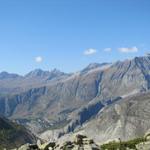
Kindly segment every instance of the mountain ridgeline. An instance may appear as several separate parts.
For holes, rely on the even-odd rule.
[[[142,57],[136,57],[131,60],[119,61],[114,63],[110,63],[96,64],[98,63],[91,64],[79,72],[67,74],[57,70],[47,71],[43,71],[39,69],[33,71],[24,76],[20,76],[15,74],[11,74],[4,72],[0,73],[0,114],[26,126],[35,133],[40,135],[42,132],[42,137],[54,131],[58,137],[67,133],[77,130],[83,126],[82,130],[88,130],[88,137],[90,134],[96,139],[103,141],[111,135],[111,132],[105,132],[106,136],[99,138],[93,135],[93,131],[88,129],[83,125],[91,126],[91,121],[95,126],[99,121],[99,115],[105,113],[106,119],[101,119],[101,125],[106,124],[111,126],[111,118],[107,117],[107,113],[115,114],[112,117],[116,118],[115,112],[113,107],[120,109],[119,105],[123,105],[127,102],[129,104],[121,109],[126,112],[131,103],[124,99],[140,93],[145,93],[149,91],[150,85],[150,56],[144,56]],[[133,132],[127,131],[132,134],[127,136],[116,129],[116,132],[112,132],[112,137],[117,137],[120,133],[122,138],[128,139],[131,137],[136,135],[134,126],[130,128]],[[106,126],[101,127],[92,127],[98,130],[105,130]],[[120,118],[118,117],[115,121],[114,126],[119,123]],[[128,123],[128,118],[124,120],[124,124]],[[144,133],[150,126],[147,126],[142,133]],[[116,103],[120,103],[116,107]],[[123,115],[128,116],[124,112]],[[132,115],[136,115],[134,112]],[[51,135],[48,136],[50,139]]]

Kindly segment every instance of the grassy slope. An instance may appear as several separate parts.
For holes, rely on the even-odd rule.
[[[119,149],[122,150],[126,150],[126,148],[135,149],[136,149],[136,145],[138,144],[146,141],[146,138],[142,137],[141,138],[137,138],[132,140],[126,141],[115,142],[111,142],[106,144],[103,144],[101,147],[102,150],[115,150]]]

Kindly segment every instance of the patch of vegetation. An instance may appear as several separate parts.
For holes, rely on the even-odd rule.
[[[123,141],[117,142],[111,142],[107,144],[103,144],[101,147],[102,150],[126,150],[126,148],[135,149],[136,149],[136,145],[143,142],[146,142],[146,139],[142,137],[141,138],[137,138],[132,140],[121,142]]]

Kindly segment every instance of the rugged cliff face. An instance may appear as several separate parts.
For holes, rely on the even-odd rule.
[[[103,110],[99,111],[97,115],[91,120],[83,125],[78,132],[80,132],[85,134],[91,138],[95,139],[97,142],[102,143],[107,141],[111,141],[115,139],[119,139],[119,138],[124,141],[134,138],[140,137],[150,130],[150,114],[149,116],[150,111],[149,106],[150,108],[150,94],[149,92],[147,93],[134,95],[127,98],[122,99],[122,100],[115,103],[104,108]]]
[[[0,100],[0,113],[5,116],[16,120],[21,123],[29,127],[33,131],[37,133],[42,132],[48,129],[62,129],[66,132],[73,131],[77,128],[90,120],[106,107],[110,106],[114,104],[118,101],[124,101],[124,98],[134,94],[139,93],[145,92],[149,90],[150,80],[150,56],[145,56],[143,57],[137,57],[131,60],[119,61],[115,63],[111,64],[106,63],[102,64],[91,64],[84,69],[79,72],[70,74],[66,74],[56,70],[49,72],[48,71],[36,70],[31,72],[25,76],[11,75],[12,74],[5,76],[4,78],[5,74],[0,75],[3,78],[0,78],[0,87],[1,91]]]
[[[58,122],[64,124],[68,122],[67,117],[68,114],[84,105],[85,105],[98,95],[98,88],[102,75],[102,71],[98,71],[102,69],[100,68],[96,68],[96,72],[95,69],[93,72],[93,70],[88,73],[84,72],[70,75],[60,80],[50,81],[51,82],[47,85],[40,87],[32,88],[29,90],[17,94],[9,95],[1,95],[0,100],[1,114],[3,114],[7,117],[8,117],[19,120],[23,120],[23,122],[24,122],[28,121],[25,119],[29,119],[34,123],[39,121],[39,126],[41,121],[47,122],[47,124],[55,124]]]

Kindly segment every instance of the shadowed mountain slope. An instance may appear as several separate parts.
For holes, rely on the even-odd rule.
[[[10,121],[2,117],[0,117],[0,149],[4,148],[8,148],[8,149],[20,146],[21,145],[27,143],[32,143],[36,141],[36,138],[26,129],[22,126],[18,125],[17,124]]]

